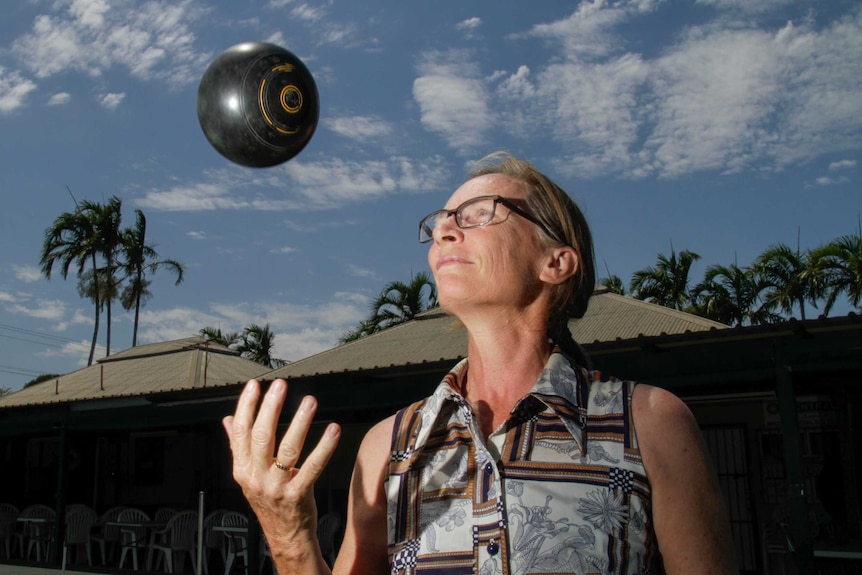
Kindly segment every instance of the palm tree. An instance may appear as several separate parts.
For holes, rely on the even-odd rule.
[[[682,311],[691,300],[689,289],[689,274],[691,266],[694,262],[700,259],[700,255],[684,249],[678,256],[672,248],[670,258],[659,253],[656,266],[645,268],[634,273],[631,281],[629,290],[636,299],[651,301],[656,304]]]
[[[801,320],[805,320],[805,305],[807,301],[815,306],[819,297],[824,291],[823,281],[809,264],[808,253],[792,249],[784,243],[771,246],[758,257],[752,266],[753,271],[763,283],[766,293],[764,302],[775,307],[788,314],[792,314],[794,309],[798,306]]]
[[[151,273],[155,273],[160,267],[165,267],[176,275],[175,285],[179,285],[183,280],[184,268],[178,261],[169,259],[158,261],[159,255],[155,250],[155,246],[146,244],[146,218],[141,210],[136,209],[136,222],[134,227],[123,231],[121,247],[123,261],[122,266],[128,281],[120,297],[123,308],[127,311],[134,308],[134,318],[132,347],[136,347],[140,310],[146,301],[152,297],[149,287],[151,282],[146,276]]]
[[[94,247],[102,259],[103,269],[92,276],[93,286],[86,289],[84,293],[91,293],[96,307],[103,303],[106,311],[106,354],[110,355],[111,344],[112,310],[111,303],[117,294],[120,281],[117,277],[118,264],[117,259],[117,254],[121,241],[121,200],[114,195],[104,204],[85,200],[81,202],[79,210],[91,221],[94,235]],[[105,286],[100,288],[100,282],[104,282]]]
[[[414,275],[408,284],[398,281],[391,282],[385,286],[380,294],[371,304],[371,315],[380,330],[411,320],[418,314],[433,306],[437,305],[436,288],[429,273],[421,272]]]
[[[339,341],[345,343],[410,320],[420,313],[437,305],[436,287],[429,273],[421,272],[414,275],[409,283],[394,281],[387,284],[371,304],[369,317],[352,330],[343,335]]]
[[[275,335],[270,328],[269,323],[262,326],[255,324],[250,324],[244,327],[236,349],[245,358],[268,367],[272,367],[274,359],[272,353],[274,346]]]
[[[707,268],[703,281],[692,289],[692,293],[696,311],[703,316],[725,324],[739,326],[747,324],[755,325],[780,321],[780,316],[771,312],[770,306],[758,306],[763,286],[756,275],[749,270],[740,268],[734,263],[729,266],[714,265]]]
[[[202,329],[198,332],[209,341],[212,341],[226,347],[231,348],[239,344],[240,337],[240,332],[227,332],[223,333],[220,328],[215,328],[207,326]]]
[[[116,282],[108,281],[106,268],[102,267],[95,270],[88,269],[81,273],[79,277],[77,289],[80,296],[89,300],[99,307],[100,312],[105,309],[105,302],[117,298],[117,287]]]
[[[379,330],[377,325],[374,320],[374,318],[364,320],[360,321],[358,325],[344,334],[339,339],[339,343],[346,343],[357,340],[363,337],[374,333]]]
[[[98,268],[97,257],[99,253],[97,238],[93,223],[82,211],[79,205],[74,212],[64,212],[57,217],[49,228],[45,229],[45,239],[42,245],[42,252],[39,258],[42,273],[49,281],[55,265],[59,265],[61,274],[65,280],[73,263],[76,267],[79,279],[89,265],[94,274],[94,281],[98,281],[98,276],[95,272]],[[100,301],[95,304],[96,316],[93,329],[93,341],[90,347],[90,355],[86,365],[92,365],[96,347],[96,340],[99,334],[99,320],[101,308]],[[98,294],[99,290],[94,288],[94,293]]]
[[[616,275],[611,275],[608,277],[602,278],[599,283],[606,288],[611,292],[620,295],[625,295],[625,288],[623,283],[620,277]]]
[[[823,279],[823,284],[828,295],[824,307],[824,316],[828,314],[840,294],[845,292],[852,307],[859,308],[862,301],[862,234],[842,236],[812,251],[809,255],[809,264]]]

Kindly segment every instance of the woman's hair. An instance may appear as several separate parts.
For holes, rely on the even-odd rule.
[[[549,178],[540,172],[530,163],[503,152],[496,152],[480,160],[476,169],[469,175],[468,180],[484,175],[497,174],[527,183],[529,190],[526,200],[526,210],[540,221],[553,233],[554,237],[549,237],[537,227],[538,232],[550,242],[568,245],[574,248],[578,255],[578,271],[566,282],[558,286],[552,302],[548,320],[548,333],[551,340],[584,366],[588,366],[588,361],[584,353],[572,337],[568,327],[568,319],[583,317],[595,288],[595,261],[591,233],[583,213],[567,193]]]

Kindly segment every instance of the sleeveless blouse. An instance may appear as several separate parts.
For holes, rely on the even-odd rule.
[[[470,407],[461,393],[469,365],[466,358],[451,370],[430,397],[397,412],[386,488],[388,511],[388,551],[392,575],[535,575],[551,573],[645,575],[663,572],[652,523],[650,486],[643,467],[632,420],[631,399],[636,384],[583,370],[556,349],[530,393],[521,399],[503,424],[485,442]]]

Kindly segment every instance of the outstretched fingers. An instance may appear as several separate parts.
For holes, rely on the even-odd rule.
[[[250,380],[246,384],[238,400],[236,409],[233,415],[225,417],[222,422],[227,434],[234,462],[234,468],[242,468],[250,464],[250,438],[257,410],[257,406],[260,394],[260,383],[256,380]]]
[[[300,468],[293,474],[297,481],[297,487],[301,489],[311,485],[319,478],[325,466],[331,457],[337,445],[340,434],[340,427],[336,424],[330,424],[325,430],[323,435],[316,446],[301,464],[299,460],[317,409],[317,400],[311,396],[305,396],[302,401],[294,416],[288,429],[279,445],[276,455],[277,465]]]
[[[264,477],[274,473],[283,481],[297,480],[292,484],[300,490],[311,487],[319,477],[337,447],[341,430],[337,424],[329,424],[318,443],[302,463],[300,458],[318,407],[316,399],[311,396],[304,397],[292,418],[288,428],[273,458],[276,446],[278,421],[287,395],[287,383],[281,379],[275,379],[261,399],[261,386],[257,380],[250,380],[240,395],[234,415],[223,418],[223,424],[228,436],[234,461],[234,475],[241,484],[255,477],[268,483]]]
[[[273,453],[275,448],[278,423],[287,392],[287,383],[281,379],[276,379],[270,385],[262,400],[252,428],[250,440],[250,449],[255,469],[261,471],[267,471],[273,464]]]

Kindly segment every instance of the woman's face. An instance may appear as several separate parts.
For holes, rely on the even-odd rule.
[[[516,308],[532,303],[546,286],[539,278],[542,256],[547,250],[534,223],[510,211],[505,205],[497,204],[493,222],[485,226],[462,229],[457,226],[454,216],[447,217],[436,226],[428,256],[429,264],[434,277],[441,306],[456,316],[469,304],[471,310],[476,310],[478,305],[509,306]],[[455,191],[445,206],[446,210],[453,210],[469,199],[487,195],[499,195],[516,201],[525,199],[528,191],[526,183],[498,174],[490,174],[471,179]]]

